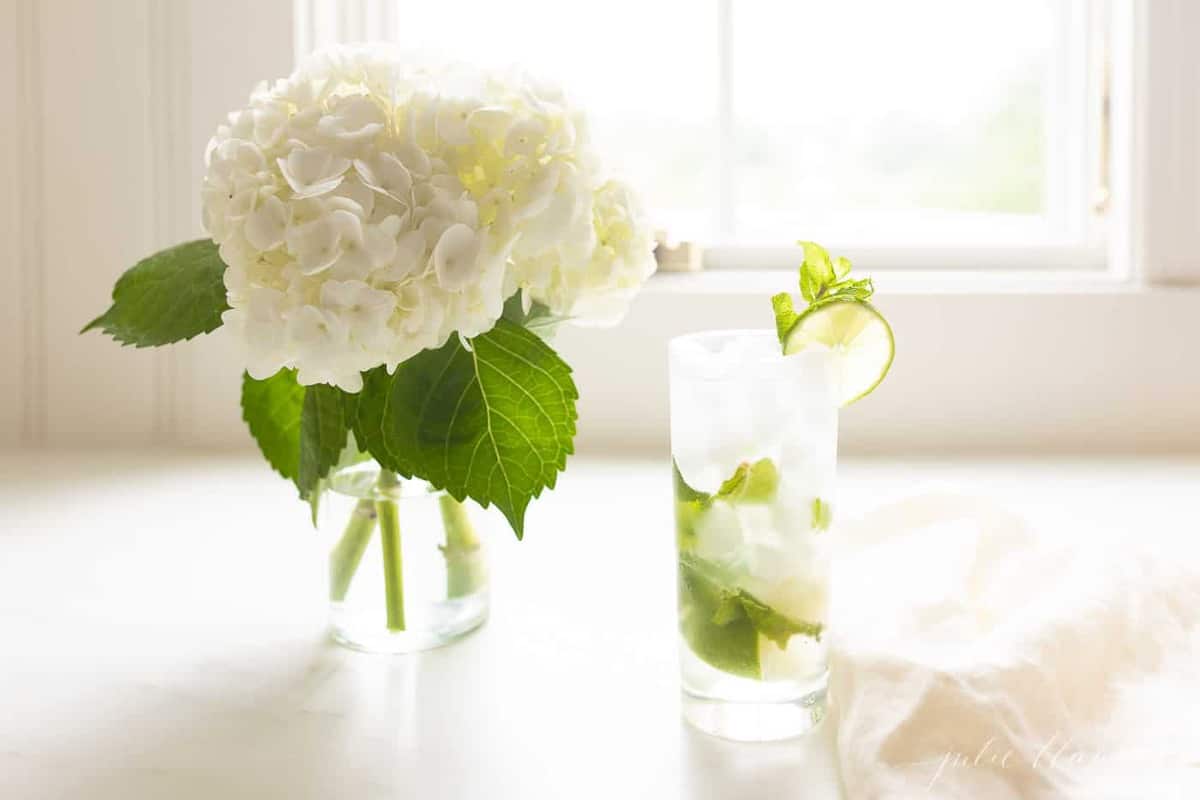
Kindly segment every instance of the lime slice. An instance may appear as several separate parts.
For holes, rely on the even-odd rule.
[[[890,369],[894,355],[894,338],[889,324],[869,303],[846,300],[818,306],[802,313],[786,336],[783,349],[785,355],[797,353],[814,346],[824,346],[834,354],[835,387],[836,395],[843,408],[871,393],[882,381]]]

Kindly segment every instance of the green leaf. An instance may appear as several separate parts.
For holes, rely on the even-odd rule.
[[[682,551],[689,550],[695,547],[698,537],[696,526],[706,511],[708,506],[697,500],[677,500],[675,506],[675,513],[677,544],[678,549]]]
[[[680,631],[692,652],[702,660],[714,667],[730,674],[755,679],[762,678],[758,650],[758,633],[736,597],[711,575],[706,562],[681,552],[679,560],[678,586]]]
[[[819,290],[832,284],[838,280],[828,252],[817,243],[809,241],[798,242],[803,249],[804,257],[801,267],[801,274],[808,273],[814,290],[814,294],[819,295]]]
[[[680,552],[678,588],[681,633],[694,653],[711,666],[731,674],[757,679],[761,678],[758,643],[759,634],[773,642],[781,649],[786,648],[792,635],[804,635],[819,640],[823,633],[823,624],[793,619],[782,614],[744,590],[729,585],[721,568],[690,553]]]
[[[503,512],[519,539],[523,534],[524,512],[529,502],[546,488],[552,488],[573,447],[578,393],[570,375],[570,368],[535,334],[502,318],[492,330],[471,340],[469,349],[456,337],[438,350],[426,351],[402,363],[390,377],[381,368],[365,373],[354,429],[358,441],[386,468],[408,477],[420,477],[461,501],[469,496],[485,507],[493,503]]]
[[[745,462],[739,465],[732,476],[722,483],[715,497],[733,503],[743,502],[754,503],[767,502],[773,498],[779,483],[779,471],[769,458],[764,458],[752,464]]]
[[[323,384],[307,387],[298,384],[294,370],[284,369],[265,380],[255,380],[247,374],[243,376],[242,399],[243,416],[261,452],[275,471],[296,485],[302,498],[309,502],[315,526],[321,495],[327,487],[327,477],[332,469],[356,463],[364,458],[352,437],[347,437],[357,397]]]
[[[273,469],[285,478],[294,482],[299,480],[301,418],[306,396],[305,387],[298,384],[293,370],[283,369],[268,379],[257,380],[244,373],[241,402],[243,417],[260,450]]]
[[[318,384],[307,387],[304,398],[301,419],[298,465],[296,484],[302,498],[308,499],[319,487],[320,482],[338,462],[347,441],[348,430],[344,413],[343,394],[339,388],[325,384]]]
[[[799,274],[799,283],[801,295],[806,303],[812,303],[816,296],[817,291],[819,287],[815,286],[810,272],[804,269],[802,264]]]
[[[831,506],[820,498],[814,498],[812,505],[812,528],[819,531],[824,531],[828,530],[832,522],[832,511]]]
[[[841,281],[846,278],[850,271],[851,267],[851,263],[847,258],[839,256],[834,262],[834,267],[835,281]]]
[[[786,293],[777,294],[772,299],[776,322],[776,329],[781,345],[786,346],[787,336],[802,316],[812,310],[833,303],[846,301],[864,303],[870,299],[874,290],[871,278],[851,279],[849,275],[852,267],[850,261],[843,256],[832,261],[826,250],[814,242],[800,241],[799,245],[803,248],[804,257],[799,270],[800,293],[808,307],[798,314],[793,305],[791,296]]]
[[[774,311],[777,335],[781,343],[786,342],[786,337],[799,318],[799,314],[794,310],[793,299],[789,293],[782,292],[773,296],[771,302]]]
[[[223,281],[224,266],[214,242],[204,239],[181,244],[159,252],[139,262],[119,278],[112,293],[113,304],[107,311],[84,327],[81,333],[98,328],[123,344],[139,347],[152,347],[190,339],[220,327],[222,313],[229,308]]]
[[[676,463],[673,459],[672,466],[675,501],[675,511],[677,546],[681,551],[690,549],[695,545],[697,537],[696,524],[711,505],[713,495],[697,491],[687,484]]]
[[[823,631],[823,625],[819,623],[792,619],[782,614],[758,600],[747,592],[739,591],[736,598],[755,629],[758,633],[774,642],[781,649],[786,648],[792,635],[804,635],[819,640]]]
[[[346,392],[341,392],[341,397],[344,423],[347,430],[352,430],[356,421],[359,396],[360,395]],[[351,436],[351,444],[353,440]]]
[[[673,479],[676,499],[682,501],[699,501],[705,503],[711,502],[711,497],[708,493],[697,491],[687,484],[680,471],[677,462],[672,461]]]
[[[522,327],[533,328],[550,323],[556,319],[549,307],[539,301],[532,301],[527,312],[523,306],[522,296],[518,291],[505,301],[502,312],[502,318]]]

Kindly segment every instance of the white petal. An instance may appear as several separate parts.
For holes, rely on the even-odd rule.
[[[361,281],[366,279],[372,270],[372,264],[369,252],[356,245],[348,245],[343,248],[341,253],[334,264],[330,274],[340,280],[352,280]]]
[[[399,236],[396,243],[396,252],[391,264],[384,270],[379,273],[380,279],[388,281],[398,281],[412,274],[418,274],[424,270],[426,259],[426,243],[424,235],[418,230],[410,230]]]
[[[343,180],[335,196],[353,202],[357,208],[351,209],[365,220],[370,218],[374,209],[376,194],[362,181],[352,175],[347,175]],[[331,201],[335,198],[331,197]]]
[[[473,283],[478,276],[480,270],[478,265],[479,241],[474,231],[466,225],[457,223],[448,227],[442,234],[433,250],[432,258],[439,285],[448,290],[460,289]]]
[[[318,273],[331,266],[341,254],[338,232],[329,217],[323,217],[311,222],[290,228],[286,235],[287,248],[297,257],[297,264],[302,274],[311,275]]]
[[[452,145],[469,145],[472,141],[468,120],[471,112],[467,106],[456,103],[442,103],[439,107],[436,118],[436,130],[440,139]]]
[[[381,226],[370,226],[364,230],[364,239],[362,247],[369,257],[372,269],[376,269],[386,266],[394,260],[397,250],[396,237]]]
[[[286,181],[297,195],[309,197],[330,191],[341,182],[341,178],[350,165],[350,161],[343,157],[334,155],[328,148],[322,147],[292,149],[286,158],[277,158],[277,163]]]
[[[295,197],[301,199],[321,196],[327,194],[337,188],[343,182],[343,176],[337,176],[326,180],[298,188],[293,187],[294,191]]]
[[[536,154],[544,139],[544,126],[539,120],[522,120],[511,127],[506,138],[505,147],[505,154],[509,156],[518,155],[532,156]]]
[[[397,157],[389,153],[380,153],[372,161],[355,160],[354,166],[364,183],[376,191],[385,194],[402,203],[411,203],[412,177],[408,170]]]
[[[361,218],[351,210],[338,209],[329,213],[329,220],[342,240],[357,245],[362,245],[364,241],[363,227]]]
[[[553,162],[536,172],[531,179],[514,192],[513,201],[518,207],[518,212],[523,216],[532,216],[540,213],[549,205],[554,191],[557,187],[561,176],[562,169],[559,163]]]
[[[395,147],[395,154],[411,174],[424,177],[430,175],[431,165],[429,157],[425,151],[411,142],[403,142]]]
[[[429,216],[422,221],[418,228],[424,237],[427,247],[432,250],[437,244],[445,232],[453,223],[444,217],[440,216]]]
[[[230,199],[225,211],[227,217],[231,219],[241,219],[248,215],[253,209],[257,203],[257,197],[258,193],[256,188],[248,188],[240,190]]]
[[[498,138],[503,135],[513,120],[513,113],[502,107],[491,106],[477,109],[470,114],[467,121],[471,130],[476,131],[490,139]]]
[[[344,391],[355,395],[363,389],[363,381],[361,372],[357,371],[349,371],[345,372],[340,372],[335,379],[335,385]]]
[[[288,219],[288,209],[277,196],[268,195],[260,201],[258,208],[247,217],[243,233],[249,243],[256,248],[263,251],[272,249],[283,243]]]

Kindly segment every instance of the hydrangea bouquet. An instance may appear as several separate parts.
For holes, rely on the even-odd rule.
[[[453,498],[497,506],[520,538],[527,504],[555,481],[573,447],[577,393],[568,367],[539,334],[552,322],[612,323],[654,268],[652,235],[629,188],[606,177],[592,147],[585,118],[556,89],[519,74],[491,75],[468,69],[415,67],[386,45],[330,49],[311,58],[290,77],[255,89],[246,108],[231,113],[209,144],[202,193],[204,226],[210,237],[163,250],[136,264],[116,282],[112,306],[83,330],[99,329],[123,344],[145,347],[170,344],[224,327],[237,340],[244,358],[243,415],[265,458],[315,508],[337,467],[369,457],[379,464],[378,481],[386,490],[405,478],[420,479]],[[381,530],[391,515],[378,507]],[[389,590],[389,628],[396,622]]]

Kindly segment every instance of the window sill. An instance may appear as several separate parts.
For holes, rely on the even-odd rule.
[[[1149,286],[1128,276],[1118,275],[1108,271],[1078,270],[1034,271],[939,271],[887,270],[870,273],[879,295],[1023,295],[1092,294],[1141,296],[1165,293],[1187,292],[1200,295],[1200,286]],[[782,291],[797,291],[797,272],[793,269],[754,270],[711,269],[693,273],[658,272],[646,285],[643,293],[658,295],[690,295],[767,296]]]

